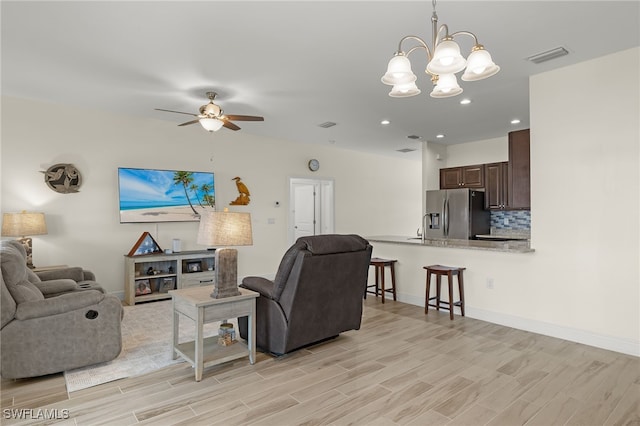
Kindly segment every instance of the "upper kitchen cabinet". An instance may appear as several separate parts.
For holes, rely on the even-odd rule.
[[[496,163],[484,164],[485,194],[485,209],[494,210],[502,210],[508,208],[508,162],[500,162]]]
[[[530,199],[530,132],[528,128],[524,130],[510,132],[508,136],[509,151],[508,174],[508,209],[530,209],[531,204]]]
[[[484,165],[473,165],[469,166],[446,168],[440,169],[440,189],[472,188],[484,188]]]

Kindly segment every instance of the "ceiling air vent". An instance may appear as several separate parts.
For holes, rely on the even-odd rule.
[[[537,64],[544,62],[566,55],[570,52],[563,47],[558,47],[532,56],[527,58],[527,60]]]
[[[397,150],[397,152],[406,153],[416,151],[416,149],[414,148],[405,148]]]
[[[334,126],[338,123],[328,121],[323,123],[322,123],[318,125],[319,127],[324,128],[329,128]]]
[[[421,139],[421,136],[415,135],[410,135],[408,136],[407,137],[407,138],[415,140]]]

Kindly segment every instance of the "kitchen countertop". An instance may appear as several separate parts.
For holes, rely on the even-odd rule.
[[[372,243],[377,242],[419,246],[423,246],[467,249],[519,253],[528,253],[536,251],[531,248],[529,241],[493,241],[471,240],[449,239],[426,239],[423,243],[421,238],[404,236],[370,236],[365,238]]]

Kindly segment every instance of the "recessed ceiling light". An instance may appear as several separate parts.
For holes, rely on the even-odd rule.
[[[445,137],[445,135],[443,134],[442,134],[435,135],[437,136],[435,137],[440,139]]]
[[[381,123],[382,125],[386,125],[390,124],[390,121],[385,119],[386,120],[382,120]]]
[[[520,122],[520,120],[518,119],[514,119],[509,123],[514,124],[519,124]]]
[[[471,100],[469,99],[462,99],[460,102],[461,105],[466,105],[471,103]]]

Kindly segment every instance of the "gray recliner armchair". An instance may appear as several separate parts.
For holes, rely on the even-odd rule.
[[[112,360],[118,356],[122,348],[121,330],[122,306],[118,297],[106,294],[94,280],[93,274],[80,268],[66,268],[48,271],[36,274],[26,266],[26,253],[21,244],[14,241],[2,241],[0,246],[1,282],[0,300],[1,304],[0,343],[0,375],[4,378],[25,378],[55,373]]]
[[[284,255],[273,281],[260,277],[245,277],[240,286],[260,293],[256,303],[256,345],[264,351],[279,355],[287,353],[311,344],[337,336],[341,332],[360,328],[363,308],[363,298],[366,286],[372,247],[366,240],[356,235],[321,235],[299,238]],[[246,339],[248,328],[247,316],[238,319],[240,335]]]

